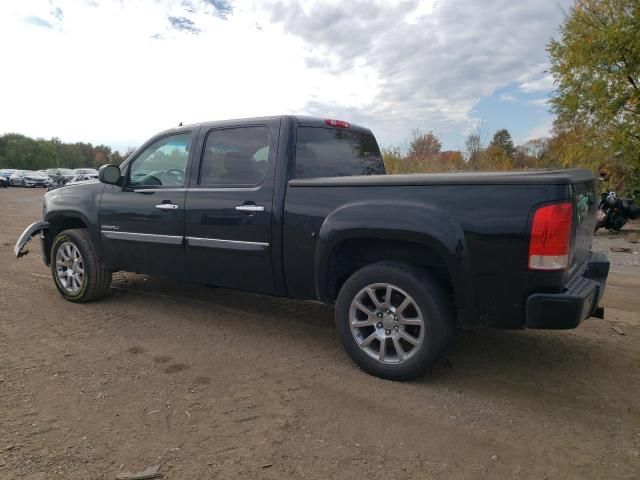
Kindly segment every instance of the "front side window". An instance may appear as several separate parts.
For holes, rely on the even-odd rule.
[[[203,154],[199,183],[203,185],[230,185],[253,186],[260,184],[266,176],[269,153],[269,132],[266,126],[252,126],[214,130],[208,134]]]
[[[130,168],[129,183],[131,187],[161,186],[182,187],[185,183],[185,173],[188,159],[191,137],[191,133],[184,133],[163,138],[155,142],[145,150],[135,159]]]
[[[372,135],[348,130],[312,127],[298,127],[297,132],[295,171],[295,178],[307,178],[364,175],[377,175],[385,173],[384,164],[377,143]]]

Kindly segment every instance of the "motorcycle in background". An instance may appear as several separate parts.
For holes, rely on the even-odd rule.
[[[619,198],[616,192],[610,191],[601,194],[596,217],[597,219],[595,231],[601,228],[606,228],[612,232],[619,232],[629,219],[636,219],[640,218],[640,207],[634,205],[633,199],[627,198]]]

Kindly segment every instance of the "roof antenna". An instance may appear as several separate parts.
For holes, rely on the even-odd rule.
[[[180,127],[183,126],[183,122],[181,121],[178,126]]]

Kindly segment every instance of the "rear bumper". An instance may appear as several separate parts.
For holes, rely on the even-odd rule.
[[[569,329],[577,327],[582,320],[595,315],[602,316],[602,311],[597,308],[604,292],[610,264],[608,258],[601,252],[591,252],[584,268],[565,285],[565,291],[557,294],[534,294],[528,297],[526,304],[526,327],[540,329]]]

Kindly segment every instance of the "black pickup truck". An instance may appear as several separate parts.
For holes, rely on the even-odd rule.
[[[44,219],[26,228],[14,248],[20,258],[30,237],[40,234],[44,259],[62,296],[72,302],[88,302],[108,293],[112,272],[122,270],[162,276],[191,282],[335,304],[336,327],[344,347],[356,363],[367,372],[389,379],[411,379],[441,357],[457,327],[573,328],[589,316],[604,316],[600,305],[610,264],[603,254],[590,252],[597,205],[594,175],[582,170],[396,175],[387,175],[376,140],[370,130],[341,121],[306,117],[282,116],[206,123],[176,128],[156,135],[119,166],[105,165],[99,171],[99,181],[60,188],[44,195]]]

